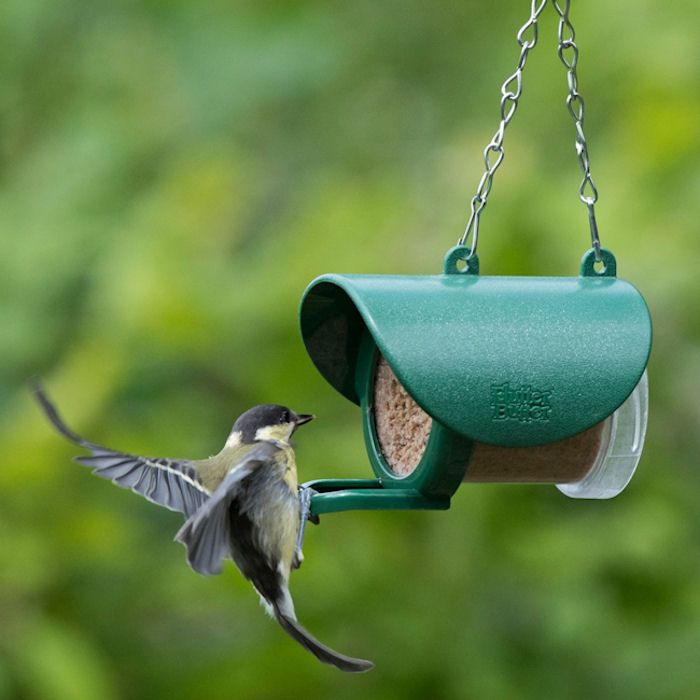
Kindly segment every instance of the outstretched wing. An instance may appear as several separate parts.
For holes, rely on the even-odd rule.
[[[234,466],[204,504],[189,518],[174,538],[186,546],[189,565],[197,572],[204,575],[213,575],[221,572],[223,560],[231,556],[229,510],[230,503],[237,497],[241,483],[256,470],[270,460],[279,449],[272,442],[262,442],[251,450],[239,464]]]
[[[34,386],[34,393],[45,414],[58,431],[71,441],[91,451],[93,455],[76,457],[76,461],[84,465],[92,467],[95,475],[110,480],[117,485],[131,490],[142,495],[150,501],[175,511],[183,512],[188,519],[209,497],[209,492],[201,483],[197,472],[191,462],[184,460],[142,457],[106,448],[88,441],[78,435],[68,428],[59,415],[54,405],[40,386]]]
[[[208,499],[208,493],[199,481],[196,471],[187,461],[137,456],[97,447],[91,448],[93,456],[75,457],[76,461],[84,465],[94,467],[92,473],[102,478],[108,479],[119,486],[129,489],[144,496],[147,500],[190,517]]]

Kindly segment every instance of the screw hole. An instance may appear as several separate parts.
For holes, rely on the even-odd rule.
[[[463,272],[467,271],[468,267],[468,262],[464,259],[460,258],[456,260],[455,266],[458,272]]]
[[[596,274],[597,274],[601,275],[605,273],[607,268],[606,267],[605,263],[601,260],[599,261],[594,261],[593,268]]]

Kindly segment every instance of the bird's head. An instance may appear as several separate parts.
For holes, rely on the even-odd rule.
[[[226,445],[231,446],[239,444],[250,444],[258,440],[273,440],[283,442],[289,441],[296,428],[312,420],[315,416],[307,414],[298,414],[287,407],[275,404],[265,404],[253,407],[244,413],[235,421],[228,439]]]

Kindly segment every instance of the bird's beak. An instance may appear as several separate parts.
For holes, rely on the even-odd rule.
[[[295,421],[296,427],[300,427],[299,426],[309,422],[315,418],[315,416],[311,414],[298,414]]]

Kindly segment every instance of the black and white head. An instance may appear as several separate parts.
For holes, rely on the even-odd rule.
[[[275,404],[266,404],[253,407],[241,415],[235,422],[225,446],[234,446],[238,444],[250,444],[258,440],[272,440],[285,442],[289,441],[296,428],[312,420],[315,416],[307,414],[298,414],[287,407]]]

